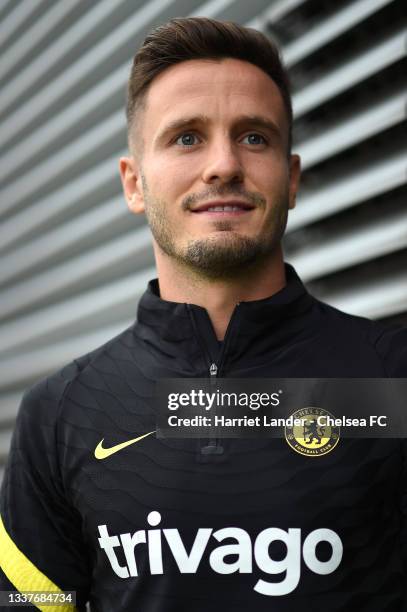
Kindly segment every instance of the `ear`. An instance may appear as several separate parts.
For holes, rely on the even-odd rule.
[[[299,186],[301,170],[301,161],[299,155],[294,154],[290,156],[289,165],[290,169],[289,174],[289,209],[295,208],[296,202],[296,196]]]
[[[135,157],[122,157],[119,161],[119,168],[124,194],[130,211],[135,214],[142,214],[145,210],[144,197],[141,174],[141,171]]]

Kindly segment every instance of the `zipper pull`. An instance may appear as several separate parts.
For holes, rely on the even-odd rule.
[[[212,438],[208,440],[208,444],[201,447],[201,455],[207,456],[208,455],[221,455],[224,453],[224,449],[217,438]],[[218,372],[218,367],[216,363],[212,363],[210,366],[209,371],[211,387],[216,384],[216,379]]]
[[[224,452],[224,447],[220,444],[218,439],[212,439],[208,440],[208,444],[205,446],[201,447],[201,455],[222,455]]]
[[[210,366],[209,373],[211,377],[216,377],[218,372],[218,366],[214,363],[213,362]]]

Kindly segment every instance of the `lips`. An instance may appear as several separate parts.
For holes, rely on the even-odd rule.
[[[252,205],[245,202],[238,202],[232,201],[234,202],[221,203],[223,202],[209,202],[198,206],[190,210],[195,213],[240,213],[248,211],[254,208]]]

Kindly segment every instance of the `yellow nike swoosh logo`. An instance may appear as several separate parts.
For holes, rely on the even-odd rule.
[[[125,448],[130,445],[138,442],[144,438],[156,432],[155,430],[148,433],[142,435],[134,439],[129,440],[109,448],[104,448],[103,445],[104,439],[101,440],[95,450],[94,453],[95,458],[99,460],[104,459],[121,450]]]

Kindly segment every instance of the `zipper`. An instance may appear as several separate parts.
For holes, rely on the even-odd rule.
[[[199,331],[195,316],[192,307],[191,309],[191,304],[186,304],[192,324],[194,329],[195,335],[197,339],[199,344],[205,360],[207,364],[210,364],[209,369],[214,365],[215,369],[217,374],[217,365],[212,363],[213,359],[209,352],[205,343]]]
[[[224,451],[223,447],[220,443],[220,439],[215,437],[216,438],[208,438],[206,446],[201,446],[200,451],[202,455],[221,455]],[[213,362],[210,366],[209,369],[210,383],[212,388],[216,384],[216,380],[218,375],[218,368],[217,364]]]
[[[203,339],[197,325],[192,308],[187,304],[188,310],[190,314],[196,336],[209,366],[209,376],[212,386],[216,384],[216,379],[219,377],[222,370],[230,341],[231,333],[235,323],[237,311],[240,304],[237,303],[233,312],[227,328],[221,352],[218,359],[219,365],[213,361],[211,356]],[[202,455],[222,455],[224,451],[220,438],[208,438],[206,446],[201,446],[200,451]]]
[[[210,379],[212,380],[216,379],[218,370],[216,363],[212,363],[210,366],[209,371]]]
[[[228,325],[225,336],[221,352],[219,358],[219,365],[215,364],[216,368],[216,372],[215,376],[219,377],[224,365],[225,358],[228,350],[232,333],[232,329],[234,328],[240,303],[237,303],[235,307]]]

